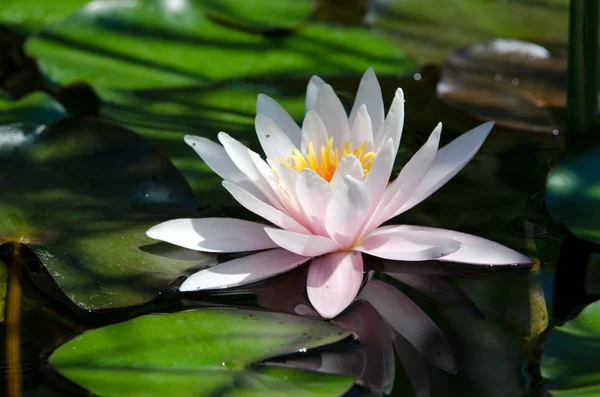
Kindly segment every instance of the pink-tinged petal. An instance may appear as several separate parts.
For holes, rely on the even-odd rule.
[[[307,88],[305,104],[306,112],[313,110],[315,106],[320,88],[326,84],[322,79],[317,76],[312,76],[308,84]]]
[[[353,121],[351,121],[351,130],[350,135],[353,148],[359,148],[364,142],[368,142],[365,148],[366,153],[373,150],[373,126],[367,110],[367,106],[363,103],[359,108]]]
[[[202,270],[192,275],[184,281],[179,290],[184,292],[201,290],[218,289],[237,286],[256,282],[291,270],[310,259],[310,258],[297,255],[283,249],[274,249],[235,259],[207,269]]]
[[[406,274],[386,273],[391,277],[438,301],[470,314],[475,318],[481,319],[486,317],[477,307],[474,302],[459,289],[440,277],[432,275]]]
[[[313,110],[317,113],[323,122],[326,128],[328,136],[334,138],[333,147],[341,150],[345,142],[350,140],[350,133],[347,115],[340,100],[335,93],[333,89],[330,85],[326,84],[319,89],[319,93]]]
[[[401,225],[403,226],[387,226],[379,228],[370,234],[365,240],[355,247],[356,250],[379,257],[387,259],[410,261],[420,261],[440,258],[448,255],[460,249],[461,243],[448,237],[431,232],[420,231],[420,232],[411,230],[409,226]]]
[[[300,145],[302,132],[298,125],[284,108],[276,101],[268,96],[260,93],[257,98],[256,111],[257,115],[262,114],[276,123],[283,132],[287,135],[296,148]]]
[[[265,231],[275,244],[282,248],[300,255],[313,257],[325,254],[334,251],[339,250],[339,245],[332,240],[326,237],[315,235],[307,235],[279,229],[265,227]]]
[[[347,155],[340,161],[338,166],[335,171],[333,176],[331,179],[330,184],[334,186],[343,181],[346,176],[350,176],[357,180],[362,181],[364,178],[364,173],[363,168],[361,163],[356,156],[352,155]]]
[[[365,184],[347,175],[339,185],[337,185],[327,208],[326,217],[326,228],[329,235],[334,240],[343,248],[348,247],[356,239],[364,224],[369,213],[370,205],[370,194]]]
[[[295,147],[296,147],[292,141],[274,121],[262,114],[258,114],[255,119],[255,126],[257,135],[260,143],[268,159],[275,161],[280,158],[287,159],[292,153]]]
[[[365,184],[371,195],[371,212],[373,212],[380,202],[390,178],[396,154],[393,151],[393,142],[391,137],[374,160],[370,171],[365,179]]]
[[[397,153],[402,134],[404,121],[404,95],[402,89],[398,88],[382,128],[378,131],[374,131],[374,146],[377,152],[379,152],[385,143],[391,138],[394,143],[394,153]]]
[[[223,185],[229,192],[242,206],[283,229],[301,233],[309,234],[310,232],[303,226],[294,219],[257,198],[242,188],[230,182],[223,181]]]
[[[460,249],[443,257],[434,258],[438,260],[474,264],[490,265],[529,264],[534,263],[532,259],[498,243],[472,235],[449,230],[418,226],[403,225],[402,228],[407,233],[412,233],[427,232],[445,238],[454,240],[461,243]]]
[[[354,124],[359,112],[360,106],[365,105],[372,125],[372,130],[375,134],[379,132],[384,122],[384,107],[381,89],[373,68],[369,67],[362,77],[357,93],[353,107],[351,111],[349,119],[350,125]]]
[[[404,212],[413,207],[428,197],[442,186],[458,173],[472,158],[478,151],[489,134],[494,124],[493,122],[488,122],[480,125],[460,136],[439,150],[433,163],[424,178],[422,182],[399,211]]]
[[[328,236],[325,225],[325,218],[327,206],[330,201],[333,194],[333,187],[313,170],[306,168],[297,174],[296,185],[295,190],[298,201],[308,221],[311,225],[314,233],[325,236]]]
[[[310,302],[323,318],[334,318],[349,306],[355,298],[362,284],[363,278],[363,262],[361,253],[353,252],[340,252],[326,255],[315,258],[310,265],[307,280],[307,291]]]
[[[146,233],[151,238],[164,241],[193,250],[209,252],[237,252],[252,251],[278,247],[264,231],[264,224],[231,218],[200,218],[198,219],[177,219],[164,222],[149,229]]]
[[[426,358],[435,365],[444,370],[451,373],[456,373],[456,367],[451,347],[446,337],[433,321],[413,302],[407,297],[395,288],[380,280],[373,279],[368,281],[358,297],[370,303],[392,327],[412,344]]]
[[[317,113],[313,111],[308,111],[304,119],[302,127],[302,136],[301,149],[302,153],[308,153],[310,143],[312,143],[314,151],[318,161],[320,162],[321,147],[327,145],[328,137],[326,128],[323,122]]]
[[[372,230],[395,215],[403,205],[411,196],[423,179],[434,160],[438,149],[442,126],[440,122],[433,131],[427,141],[413,156],[402,169],[398,177],[385,189],[380,203],[368,225],[366,230]]]
[[[220,132],[218,136],[219,139],[231,159],[234,163],[248,178],[266,198],[273,206],[280,210],[283,210],[283,208],[276,193],[260,171],[257,168],[251,154],[253,153],[260,158],[257,154],[224,132]]]

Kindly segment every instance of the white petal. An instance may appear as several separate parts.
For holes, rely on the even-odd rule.
[[[245,146],[224,132],[220,132],[218,137],[230,158],[234,163],[248,178],[260,191],[267,199],[270,203],[281,211],[283,208],[276,193],[272,188],[270,183],[257,168],[251,154],[253,153],[260,158],[255,152],[253,152]]]
[[[473,264],[492,265],[527,264],[534,263],[531,259],[509,248],[495,242],[475,236],[467,234],[449,230],[419,226],[402,225],[403,232],[412,233],[427,232],[444,238],[448,238],[462,243],[460,249],[443,257],[437,258],[438,260],[449,261]]]
[[[326,227],[329,235],[343,248],[347,247],[354,241],[361,229],[369,212],[370,206],[370,194],[363,182],[358,181],[350,176],[346,176],[342,182],[337,185],[327,208],[326,217]]]
[[[275,161],[280,158],[288,159],[294,150],[295,146],[290,139],[276,123],[262,114],[258,114],[255,119],[255,128],[261,145],[268,159]]]
[[[265,224],[230,218],[200,218],[198,219],[177,219],[164,222],[153,227],[146,232],[149,237],[167,242],[190,249],[209,252],[239,252],[259,250],[277,247],[264,231]]]
[[[180,292],[215,289],[238,286],[262,280],[291,270],[310,259],[310,258],[297,255],[283,249],[275,249],[235,259],[198,272],[188,277],[180,287]]]
[[[307,229],[291,217],[258,199],[247,191],[236,185],[230,182],[223,181],[223,185],[230,193],[242,206],[276,225],[283,229],[301,233],[310,233]]]
[[[362,284],[363,278],[363,262],[361,253],[352,252],[342,252],[321,256],[314,259],[310,265],[307,280],[307,291],[310,302],[320,315],[325,318],[332,318],[338,315],[352,303],[356,296]]]
[[[420,185],[404,205],[401,209],[402,213],[418,204],[442,186],[459,172],[471,159],[478,151],[490,132],[494,124],[493,122],[488,122],[480,125],[462,135],[454,140],[449,144],[440,149],[437,154],[434,162]]]
[[[314,235],[308,235],[277,229],[267,227],[265,230],[269,237],[280,247],[300,255],[314,257],[338,250],[340,247],[332,240],[326,237]]]
[[[402,89],[398,88],[395,94],[393,101],[383,125],[379,132],[374,130],[374,139],[376,152],[380,151],[382,147],[388,139],[392,138],[394,145],[394,152],[397,153],[400,142],[403,129],[404,119],[404,97]]]
[[[350,135],[353,148],[359,148],[364,142],[368,143],[364,151],[372,151],[374,147],[373,144],[373,129],[370,117],[367,111],[367,107],[363,103],[359,108],[355,117],[351,122],[351,131]]]
[[[386,188],[380,203],[373,218],[371,219],[367,228],[371,230],[392,217],[398,214],[400,209],[403,205],[411,196],[422,181],[424,177],[435,158],[438,148],[441,131],[441,123],[439,123],[434,130],[427,141],[413,156],[402,169],[398,177]]]
[[[293,143],[295,147],[299,147],[302,133],[300,128],[285,109],[276,101],[268,96],[263,94],[259,94],[257,99],[256,110],[257,115],[263,114],[268,118],[274,121],[279,127],[289,138]]]
[[[318,114],[313,111],[309,111],[305,116],[302,127],[302,137],[301,150],[304,154],[308,153],[309,143],[313,143],[313,149],[318,161],[320,162],[321,147],[327,145],[328,136],[326,128]]]
[[[248,179],[238,168],[229,157],[222,146],[206,138],[196,136],[186,135],[184,140],[202,159],[213,171],[223,179],[235,182],[243,181]]]
[[[306,98],[306,104],[305,102],[306,112],[314,109],[317,99],[319,91],[322,86],[326,84],[322,79],[317,76],[312,76],[309,82],[307,87]]]
[[[371,195],[371,209],[374,210],[381,200],[390,178],[396,154],[393,150],[394,145],[391,137],[381,151],[373,161],[371,169],[364,182]]]
[[[326,84],[320,88],[314,110],[320,117],[326,128],[328,136],[334,138],[333,148],[342,149],[346,141],[349,141],[350,134],[348,120],[346,113],[341,102],[330,85]]]
[[[362,77],[357,93],[356,97],[349,119],[351,126],[354,123],[360,108],[363,104],[366,105],[372,124],[372,129],[374,133],[378,133],[384,122],[384,107],[381,89],[373,68],[369,67]]]
[[[358,180],[362,181],[364,178],[364,173],[362,165],[355,155],[350,154],[342,158],[331,179],[330,184],[335,186],[343,180],[346,176],[350,176]]]
[[[415,303],[395,288],[380,280],[372,279],[363,288],[358,298],[363,299],[371,304],[392,327],[405,338],[422,354],[435,365],[451,373],[456,373],[456,368],[450,343],[438,327]]]
[[[313,229],[313,232],[324,236],[328,236],[325,225],[325,218],[327,206],[330,201],[333,194],[333,188],[329,183],[319,176],[316,172],[311,169],[306,168],[297,174],[296,185],[296,195],[300,206],[303,210],[306,217]]]
[[[279,182],[281,186],[291,197],[295,197],[296,186],[296,180],[299,173],[289,168],[283,163],[279,162],[276,168],[277,175],[279,176]]]
[[[356,250],[370,254],[378,257],[395,260],[416,261],[436,259],[457,251],[461,247],[461,243],[448,237],[439,235],[433,232],[419,231],[412,230],[410,226],[402,225],[400,226],[385,226],[376,230],[367,237],[362,243],[355,247]]]

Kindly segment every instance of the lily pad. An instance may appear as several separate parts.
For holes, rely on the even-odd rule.
[[[26,52],[38,59],[42,72],[56,83],[65,84],[82,79],[97,88],[112,88],[120,90],[194,86],[205,85],[233,78],[298,74],[349,73],[362,73],[370,65],[380,72],[399,72],[413,70],[415,66],[398,47],[363,28],[341,28],[318,24],[309,24],[289,35],[265,35],[235,29],[208,19],[202,1],[168,2],[157,0],[140,1],[96,0],[84,7],[67,19],[32,36],[26,44]]]
[[[49,358],[50,365],[69,380],[95,394],[109,397],[118,396],[207,396],[211,395],[238,396],[338,396],[344,394],[353,384],[353,377],[321,374],[252,364],[273,356],[304,351],[339,341],[349,336],[348,332],[329,323],[289,315],[247,310],[217,310],[207,309],[159,315],[148,315],[88,332],[73,339],[54,351]]]
[[[566,43],[568,35],[568,0],[504,1],[500,2],[484,0],[455,0],[440,7],[438,0],[375,0],[371,5],[367,20],[378,31],[393,39],[412,56],[421,63],[433,63],[442,61],[453,51],[459,48],[476,42],[489,40],[496,37],[545,40]]]
[[[27,31],[31,31],[56,22],[76,11],[79,7],[89,2],[91,0],[47,0],[43,1],[31,0],[21,1],[23,0],[3,0],[0,4],[0,23],[14,26]]]
[[[268,33],[270,32],[275,33],[296,28],[309,19],[315,8],[315,1],[311,0],[282,0],[274,2],[271,0],[249,0],[241,2],[234,0],[203,0],[203,5],[206,9],[207,16],[219,22],[235,27],[243,28],[248,30]]]
[[[578,316],[561,327],[557,327],[550,331],[543,347],[541,366],[541,373],[546,380],[545,384],[552,396],[559,397],[575,396],[580,397],[596,397],[600,392],[600,364],[597,358],[600,353],[600,301],[586,307]]]
[[[546,185],[546,204],[553,218],[565,225],[570,231],[580,238],[596,243],[600,243],[600,176],[597,171],[600,166],[600,146],[592,146],[592,147],[576,154],[564,160],[551,170]]]
[[[0,129],[0,187],[3,193],[0,199],[0,244],[25,243],[39,258],[57,284],[78,308],[89,310],[122,307],[148,302],[171,283],[191,268],[214,262],[208,255],[158,244],[144,235],[147,229],[158,222],[181,216],[193,216],[197,205],[192,192],[184,179],[168,159],[137,134],[116,125],[96,120],[67,118],[45,127],[25,128],[19,125],[8,125]]]
[[[67,115],[65,110],[60,104],[47,94],[42,92],[33,93],[17,100],[12,99],[6,94],[0,91],[0,125],[14,123],[45,124],[53,122]]]

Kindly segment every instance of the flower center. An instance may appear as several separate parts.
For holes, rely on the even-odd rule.
[[[351,151],[350,148],[350,141],[345,142],[341,154],[337,148],[333,150],[333,137],[330,137],[326,145],[322,145],[316,152],[312,141],[308,145],[308,153],[303,154],[296,148],[287,160],[283,158],[278,159],[287,167],[298,172],[306,168],[312,169],[324,179],[330,182],[341,160],[348,155],[354,155],[359,161],[363,168],[364,177],[366,177],[371,168],[373,160],[377,155],[372,151],[366,152],[368,142],[364,142],[360,147]]]

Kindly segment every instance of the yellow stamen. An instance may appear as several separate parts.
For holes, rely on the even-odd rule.
[[[326,145],[322,145],[319,150],[315,152],[314,144],[312,142],[308,144],[307,154],[303,154],[297,149],[293,150],[288,159],[279,158],[280,162],[287,167],[298,172],[306,168],[312,169],[324,179],[330,182],[341,160],[348,155],[354,155],[361,163],[365,177],[371,169],[373,161],[376,155],[373,151],[365,152],[368,143],[364,142],[361,146],[351,151],[351,141],[345,142],[341,151],[337,148],[333,148],[334,139],[330,136]],[[319,154],[320,158],[316,155]]]

